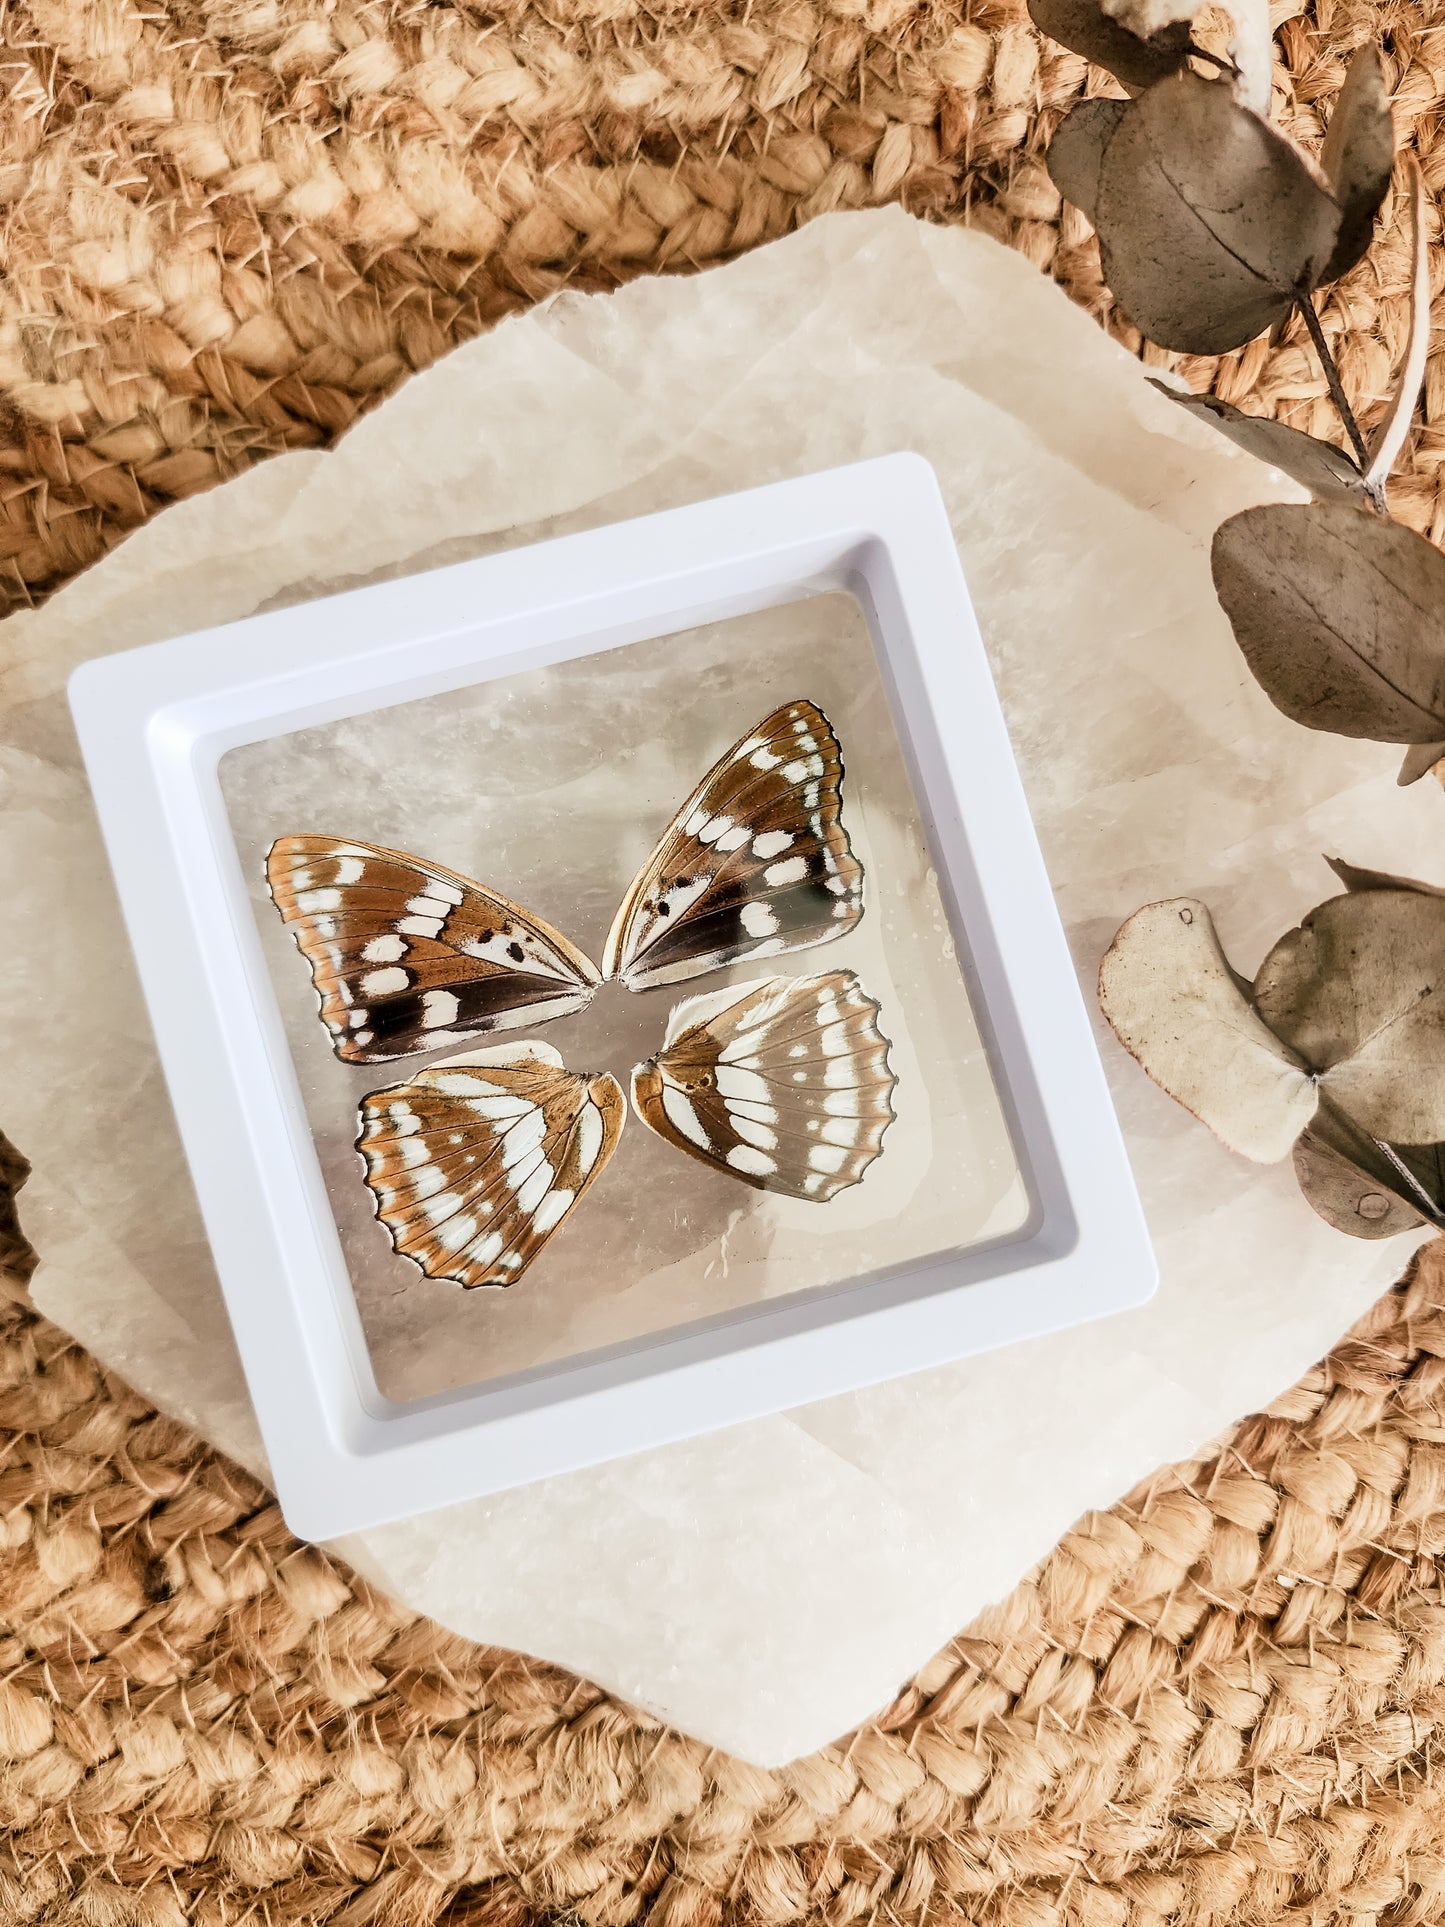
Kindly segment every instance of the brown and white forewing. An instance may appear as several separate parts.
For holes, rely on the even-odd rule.
[[[889,1043],[878,1027],[879,1008],[850,970],[799,978],[772,978],[684,1002],[672,1013],[663,1050],[633,1071],[632,1096],[639,1116],[660,1136],[697,1159],[758,1188],[822,1202],[860,1181],[880,1151],[893,1114],[891,1099],[897,1080],[888,1062]]]
[[[558,932],[504,897],[454,872],[384,847],[310,834],[282,836],[267,854],[267,878],[271,895],[309,964],[336,1055],[351,1063],[382,1062],[468,1040],[480,1034],[548,1021],[586,1007],[600,981],[595,966]]]
[[[863,913],[863,869],[852,851],[841,813],[842,756],[836,735],[818,704],[802,698],[775,709],[720,759],[674,816],[628,892],[608,936],[602,972],[635,990],[682,981],[724,966],[826,943],[849,933]]]
[[[449,1279],[466,1288],[515,1283],[585,1195],[612,1155],[625,1122],[625,1097],[614,1077],[570,1072],[552,1046],[529,1040],[448,1059],[421,1069],[406,1083],[371,1093],[362,1100],[359,1145],[379,1217],[397,1250],[432,1277]]]

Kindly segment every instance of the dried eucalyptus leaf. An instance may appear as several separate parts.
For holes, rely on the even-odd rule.
[[[1099,235],[1105,278],[1130,320],[1160,346],[1210,355],[1240,346],[1288,314],[1300,289],[1310,286],[1332,253],[1341,211],[1302,154],[1263,120],[1237,102],[1227,85],[1184,70],[1156,84],[1135,101],[1103,149],[1094,220]]]
[[[1232,86],[1240,102],[1263,116],[1269,111],[1272,67],[1272,31],[1269,0],[1216,0],[1232,18],[1234,32],[1229,51],[1237,69]],[[1146,39],[1181,21],[1193,22],[1206,0],[1102,0],[1103,11],[1131,32]]]
[[[1318,503],[1303,506],[1267,505],[1243,511],[1226,521],[1214,534],[1212,561],[1215,588],[1248,665],[1270,698],[1286,715],[1308,727],[1395,743],[1435,744],[1445,740],[1445,556],[1407,527],[1342,505]]]
[[[1375,870],[1352,865],[1342,859],[1326,856],[1325,861],[1348,891],[1395,890],[1413,891],[1430,897],[1445,898],[1445,890],[1414,880]]]
[[[1254,1007],[1261,1021],[1319,1078],[1322,1093],[1372,1137],[1399,1144],[1424,1145],[1445,1140],[1445,898],[1413,890],[1370,889],[1328,899],[1274,945],[1254,980]]]
[[[1036,25],[1051,38],[1113,74],[1123,85],[1141,90],[1180,68],[1187,56],[1191,37],[1188,19],[1171,22],[1143,38],[1105,13],[1101,0],[1028,0],[1028,10]]]
[[[1424,184],[1418,164],[1411,158],[1407,165],[1408,194],[1411,217],[1411,249],[1412,263],[1409,324],[1404,348],[1387,409],[1372,438],[1366,481],[1383,502],[1384,484],[1406,440],[1424,382],[1431,331],[1429,263],[1424,218]]]
[[[1406,753],[1397,776],[1397,786],[1409,786],[1431,772],[1445,756],[1445,740],[1438,743],[1412,746]]]
[[[1129,101],[1097,98],[1078,103],[1061,122],[1046,153],[1046,166],[1055,186],[1064,197],[1078,206],[1090,221],[1094,221],[1100,168],[1104,151],[1124,115],[1132,109]]]
[[[1120,927],[1100,967],[1099,1004],[1121,1041],[1155,1082],[1208,1126],[1230,1148],[1262,1163],[1283,1158],[1316,1109],[1317,1088],[1298,1058],[1255,1014],[1223,952],[1206,905],[1189,898],[1143,906]]]
[[[1326,132],[1319,161],[1343,212],[1334,248],[1320,280],[1326,282],[1339,278],[1361,259],[1372,239],[1374,220],[1389,186],[1395,151],[1394,128],[1379,49],[1370,43],[1360,48],[1349,67]]]
[[[1366,500],[1365,478],[1347,454],[1333,445],[1283,423],[1262,417],[1249,415],[1216,397],[1185,392],[1157,379],[1151,385],[1218,429],[1222,434],[1257,459],[1279,469],[1310,490],[1317,500],[1336,500],[1363,506]]]
[[[1336,1229],[1364,1239],[1382,1239],[1416,1228],[1425,1220],[1420,1210],[1399,1195],[1403,1179],[1376,1144],[1323,1103],[1315,1120],[1296,1143],[1293,1153],[1294,1170],[1303,1195],[1319,1216]]]

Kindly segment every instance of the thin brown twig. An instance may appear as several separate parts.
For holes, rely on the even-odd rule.
[[[1369,457],[1365,442],[1342,385],[1337,365],[1330,349],[1312,299],[1308,294],[1296,296],[1296,305],[1309,332],[1324,373],[1332,399],[1353,447],[1357,463],[1362,472],[1368,467]]]

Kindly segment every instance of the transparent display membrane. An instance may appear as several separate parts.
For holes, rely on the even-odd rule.
[[[1022,1232],[1029,1199],[956,952],[864,614],[853,597],[837,592],[271,738],[226,752],[219,776],[379,1388],[394,1401],[429,1396],[627,1344],[802,1292],[819,1292]],[[627,887],[675,810],[716,760],[775,706],[809,696],[827,713],[843,748],[843,820],[866,873],[864,918],[841,940],[639,993],[609,981],[581,1013],[385,1064],[349,1067],[334,1057],[305,961],[265,889],[265,853],[283,833],[323,833],[397,848],[474,878],[552,924],[596,962]],[[682,1154],[630,1114],[613,1159],[515,1286],[464,1291],[396,1254],[375,1212],[356,1145],[359,1099],[442,1057],[534,1035],[558,1048],[569,1070],[611,1072],[627,1090],[632,1067],[661,1049],[670,1011],[687,997],[771,975],[797,976],[851,968],[877,1003],[895,1074],[894,1121],[863,1181],[822,1204],[758,1190]]]

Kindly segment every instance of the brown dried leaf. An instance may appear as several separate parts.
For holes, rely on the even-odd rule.
[[[1232,86],[1240,103],[1265,116],[1270,106],[1272,65],[1272,31],[1269,0],[1216,0],[1230,16],[1235,30],[1228,49],[1237,69]],[[1192,21],[1202,9],[1205,0],[1101,0],[1105,13],[1139,37],[1150,38],[1180,21]]]
[[[1359,49],[1350,65],[1327,129],[1319,161],[1342,209],[1342,219],[1331,256],[1319,279],[1324,283],[1339,278],[1358,262],[1371,243],[1375,216],[1388,189],[1395,152],[1394,130],[1382,62],[1377,47],[1368,43]]]
[[[1186,59],[1191,38],[1188,18],[1172,22],[1143,38],[1105,13],[1101,0],[1028,0],[1028,11],[1038,27],[1056,41],[1111,73],[1128,88],[1143,89],[1178,69]]]
[[[1340,210],[1302,153],[1257,115],[1238,104],[1228,86],[1184,70],[1150,87],[1121,118],[1102,155],[1095,212],[1106,280],[1129,318],[1155,343],[1186,352],[1213,354],[1236,348],[1280,320],[1328,261],[1338,231]]]
[[[1445,757],[1445,740],[1437,743],[1412,746],[1406,753],[1397,776],[1397,785],[1402,787],[1411,785],[1435,769]]]
[[[1316,1109],[1317,1088],[1298,1058],[1254,1013],[1225,957],[1206,905],[1189,898],[1146,905],[1122,924],[1100,966],[1100,1006],[1121,1041],[1156,1083],[1201,1120],[1230,1148],[1262,1163],[1283,1158]]]
[[[1249,415],[1214,396],[1186,393],[1160,380],[1151,380],[1151,385],[1212,426],[1252,456],[1280,470],[1309,489],[1316,499],[1348,502],[1358,506],[1366,502],[1365,478],[1343,450],[1283,423],[1268,418]]]
[[[1263,1024],[1318,1077],[1322,1093],[1371,1137],[1398,1144],[1426,1145],[1445,1140],[1445,898],[1412,889],[1366,889],[1327,900],[1275,944],[1254,980],[1254,1008]]]
[[[1214,536],[1212,562],[1215,587],[1250,669],[1278,708],[1307,727],[1389,742],[1431,744],[1445,741],[1445,557],[1425,539],[1396,523],[1335,503],[1268,505],[1243,511],[1223,523]]]
[[[1383,487],[1406,440],[1424,382],[1431,329],[1429,264],[1424,221],[1424,186],[1419,166],[1411,157],[1406,164],[1411,216],[1412,267],[1409,324],[1406,342],[1387,410],[1373,435],[1366,481],[1383,502]]]
[[[1380,1146],[1328,1103],[1322,1103],[1314,1120],[1295,1145],[1293,1155],[1295,1173],[1306,1200],[1327,1223],[1351,1236],[1380,1240],[1418,1227],[1425,1219],[1426,1197],[1434,1200],[1431,1222],[1442,1223],[1438,1204],[1445,1195],[1438,1145],[1414,1150],[1406,1157]]]
[[[1062,120],[1047,151],[1046,164],[1051,178],[1061,194],[1081,209],[1091,223],[1094,219],[1102,156],[1120,121],[1132,104],[1125,100],[1098,99],[1079,102]]]

